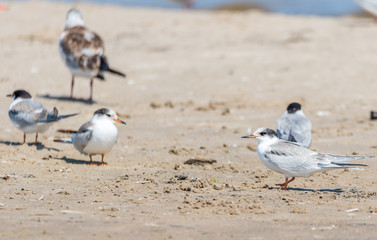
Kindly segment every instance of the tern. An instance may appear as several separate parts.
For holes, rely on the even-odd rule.
[[[104,160],[104,155],[110,151],[116,143],[118,136],[118,129],[114,124],[115,122],[127,125],[126,123],[118,118],[116,113],[112,109],[102,108],[96,111],[90,121],[85,123],[78,129],[77,133],[73,134],[70,139],[55,139],[54,141],[58,142],[73,143],[75,149],[81,153],[89,156],[90,160],[90,165],[95,165],[92,160],[92,156],[100,154],[102,158],[101,159],[101,163],[98,165],[106,165],[103,160]]]
[[[31,133],[36,133],[35,139],[35,143],[37,145],[38,133],[42,133],[46,131],[50,128],[52,124],[60,120],[77,115],[79,113],[58,116],[58,111],[55,106],[52,111],[47,110],[43,105],[38,102],[34,101],[31,95],[27,91],[23,90],[16,90],[12,94],[8,94],[7,97],[12,97],[12,102],[9,108],[8,113],[11,121],[14,126],[24,132],[23,144],[26,139],[26,134]]]
[[[285,112],[277,121],[277,134],[280,139],[288,141],[296,142],[301,145],[308,148],[311,144],[311,128],[312,126],[310,120],[306,117],[301,109],[301,105],[298,103],[290,103]]]
[[[321,153],[318,153],[296,143],[279,139],[276,132],[272,129],[268,128],[258,128],[253,134],[241,137],[244,138],[256,138],[258,141],[257,152],[260,159],[264,165],[274,171],[284,175],[286,181],[282,184],[278,184],[285,190],[287,190],[288,183],[292,182],[297,177],[308,177],[317,172],[321,172],[329,170],[347,168],[356,168],[360,166],[367,166],[363,164],[348,163],[348,161],[370,158],[375,156],[345,156]]]

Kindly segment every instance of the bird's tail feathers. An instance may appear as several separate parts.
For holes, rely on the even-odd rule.
[[[105,71],[107,71],[120,76],[125,77],[127,76],[123,73],[116,70],[110,68],[107,61],[106,57],[102,56],[101,59],[101,63],[100,70]]]
[[[106,70],[114,74],[124,77],[126,77],[126,75],[125,74],[113,69],[109,68]]]
[[[67,118],[78,115],[80,113],[72,113],[74,114],[61,115],[56,118],[59,120]]]
[[[361,164],[343,163],[330,163],[332,164],[328,164],[320,166],[320,167],[322,170],[323,171],[338,169],[346,169],[359,170],[363,170],[365,169],[359,167],[365,167],[369,165]]]
[[[326,154],[326,156],[331,162],[336,163],[341,163],[354,160],[366,159],[376,157],[374,156],[344,156],[340,155]]]
[[[44,120],[40,120],[39,122],[45,123],[54,122],[67,118],[78,115],[79,113],[70,114],[57,116],[57,112],[56,108],[54,108],[54,114],[52,115],[50,115]],[[56,116],[55,114],[56,113]],[[56,112],[55,111],[56,110]]]
[[[332,163],[337,165],[338,165],[338,166],[347,168],[358,167],[365,167],[369,165],[363,164],[347,163],[342,163],[338,162],[336,163]]]

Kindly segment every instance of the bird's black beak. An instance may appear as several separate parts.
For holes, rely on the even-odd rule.
[[[257,137],[252,134],[249,135],[243,136],[240,138],[255,138]]]
[[[12,94],[7,94],[6,97],[12,97]]]

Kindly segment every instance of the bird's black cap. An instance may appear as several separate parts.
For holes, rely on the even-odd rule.
[[[27,91],[23,90],[17,90],[13,92],[12,96],[14,99],[21,98],[32,98],[32,97]]]
[[[298,103],[291,103],[287,108],[288,113],[294,113],[299,110],[301,110],[301,105]]]

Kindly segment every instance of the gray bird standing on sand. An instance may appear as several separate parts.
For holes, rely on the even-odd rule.
[[[93,79],[97,78],[101,80],[105,80],[103,72],[106,71],[125,77],[125,74],[110,68],[104,53],[104,43],[100,36],[86,28],[82,16],[81,11],[77,9],[71,9],[67,14],[65,28],[60,37],[59,47],[61,56],[63,60],[72,73],[71,92],[70,98],[73,97],[74,80],[76,76],[82,76],[90,79],[90,96],[89,101],[92,101],[93,95]]]
[[[282,184],[278,184],[286,191],[288,183],[293,181],[297,177],[308,177],[317,172],[321,172],[329,170],[347,168],[355,168],[359,166],[367,166],[362,164],[358,164],[348,163],[348,161],[362,159],[371,158],[375,156],[345,156],[329,154],[319,153],[313,151],[296,143],[279,139],[275,131],[268,128],[258,128],[253,134],[241,137],[244,138],[256,138],[258,141],[257,152],[260,159],[264,165],[274,171],[284,175],[286,181]]]
[[[8,94],[7,97],[12,97],[12,102],[9,108],[8,113],[11,121],[13,125],[19,129],[24,132],[23,144],[26,139],[26,134],[31,133],[36,133],[35,142],[37,145],[38,133],[42,133],[46,131],[50,128],[53,123],[66,118],[77,115],[77,113],[73,114],[58,116],[58,111],[55,107],[52,111],[50,111],[43,107],[43,105],[38,102],[34,101],[30,94],[24,90],[16,90],[12,94]]]
[[[79,129],[78,132],[72,135],[71,139],[57,139],[54,141],[60,142],[73,143],[76,150],[85,155],[89,155],[90,161],[90,165],[95,165],[92,160],[92,156],[99,154],[102,156],[100,165],[106,165],[103,160],[104,160],[104,155],[112,149],[116,142],[118,137],[118,129],[114,124],[115,122],[123,124],[127,124],[118,118],[117,114],[113,110],[104,108],[96,110],[91,120],[82,125]]]
[[[277,120],[277,135],[280,139],[288,141],[295,142],[302,146],[307,147],[311,146],[311,128],[312,126],[310,120],[306,118],[306,117],[301,109],[301,105],[298,103],[290,103],[282,117]]]

